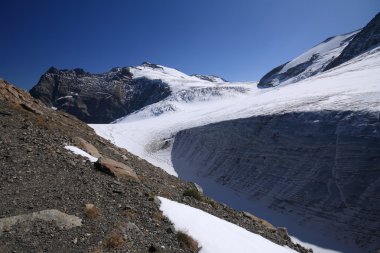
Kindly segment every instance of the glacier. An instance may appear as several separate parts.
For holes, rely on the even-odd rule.
[[[370,221],[378,219],[379,200],[373,197],[379,190],[379,164],[380,66],[380,48],[377,47],[337,67],[294,83],[263,89],[257,87],[257,82],[212,82],[182,73],[177,70],[158,65],[143,65],[130,70],[134,78],[159,79],[168,84],[173,92],[167,98],[143,108],[110,124],[91,124],[98,134],[174,175],[199,183],[209,195],[236,208],[253,212],[275,224],[288,227],[290,234],[301,240],[342,252],[365,252],[362,247],[376,247],[376,238],[380,237],[376,231],[380,231],[379,223]],[[344,171],[323,171],[323,163],[330,164],[339,161],[347,171],[362,178],[362,184]],[[355,160],[355,152],[369,153],[363,158],[368,159],[370,166],[357,164],[361,171],[350,171],[350,163]],[[315,144],[315,133],[319,133],[321,143],[313,150],[304,147]],[[295,146],[293,158],[284,149]],[[298,181],[306,179],[310,180],[300,186],[292,188]],[[309,152],[302,159],[298,159],[302,150]],[[353,141],[358,144],[351,151],[348,145]],[[265,139],[260,138],[259,131],[266,131]],[[260,174],[250,173],[254,166]],[[309,193],[304,185],[313,185]],[[288,168],[294,165],[298,166],[293,172]],[[287,170],[286,175],[280,170],[281,166]],[[290,159],[302,161],[303,165],[296,163]],[[230,160],[233,153],[237,156],[235,160]],[[265,157],[268,162],[256,161]],[[317,164],[310,168],[310,160]],[[350,140],[354,136],[359,136],[358,140]],[[274,143],[262,143],[268,139]],[[373,170],[366,174],[359,174],[369,170]],[[360,189],[355,196],[356,187]],[[323,206],[330,201],[331,205]],[[363,232],[363,228],[370,229]]]

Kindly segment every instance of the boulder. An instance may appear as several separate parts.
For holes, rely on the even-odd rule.
[[[75,140],[80,148],[87,152],[88,153],[96,158],[100,158],[101,156],[100,152],[98,151],[96,147],[82,138],[80,137],[76,137]]]
[[[4,231],[8,231],[13,226],[18,223],[31,222],[38,220],[49,222],[53,222],[59,227],[63,229],[68,229],[82,225],[82,220],[76,216],[63,213],[58,210],[54,209],[47,209],[49,210],[44,210],[27,214],[19,215],[0,219],[0,236]]]
[[[110,158],[100,157],[96,163],[95,161],[95,168],[96,168],[101,171],[118,178],[131,178],[136,180],[140,180],[139,179],[137,175],[133,169],[128,166],[124,164],[111,159]]]

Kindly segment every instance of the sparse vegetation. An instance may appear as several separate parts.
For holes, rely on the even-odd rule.
[[[96,248],[93,250],[88,252],[91,253],[103,253],[103,252],[100,248]]]
[[[207,198],[203,198],[203,201],[208,204],[212,206],[214,208],[216,208],[217,207],[215,201],[212,200]]]
[[[86,203],[84,212],[86,217],[92,219],[93,219],[97,218],[100,214],[99,209],[94,206],[96,205],[91,204],[87,204]]]
[[[200,248],[198,242],[190,236],[184,232],[182,231],[178,231],[177,234],[177,238],[182,248],[191,250],[193,252],[199,252]]]
[[[136,213],[129,209],[126,209],[122,211],[122,215],[129,218],[130,219],[134,219],[136,215]]]
[[[153,213],[153,218],[156,220],[162,220],[164,217],[161,211],[157,211]]]
[[[188,196],[193,198],[199,201],[201,201],[210,205],[214,208],[216,208],[216,204],[215,201],[202,195],[197,189],[187,189],[183,192],[183,196]]]
[[[194,189],[188,189],[183,192],[183,196],[188,196],[200,201],[202,201],[202,197],[198,190]]]
[[[125,239],[124,241],[123,235],[117,232],[112,232],[106,239],[106,246],[109,248],[121,248],[125,243]]]

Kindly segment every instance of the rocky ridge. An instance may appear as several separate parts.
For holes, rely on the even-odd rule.
[[[307,252],[304,248],[291,242],[284,229],[275,228],[255,216],[234,210],[201,194],[201,198],[194,198],[190,196],[184,196],[184,192],[190,189],[198,191],[195,185],[169,175],[160,169],[131,154],[127,150],[114,146],[108,141],[96,135],[90,127],[69,114],[46,107],[43,103],[30,97],[28,93],[16,88],[4,81],[0,81],[0,178],[2,182],[0,189],[2,200],[0,204],[0,224],[7,224],[0,234],[0,252],[7,252],[56,252],[64,249],[65,252],[193,252],[181,246],[169,220],[162,216],[155,202],[155,196],[162,196],[203,210],[248,229],[282,245],[286,245],[301,252]],[[94,156],[104,158],[94,163],[65,149],[65,145],[77,146]],[[74,219],[77,225],[73,226],[62,225],[64,219]],[[127,166],[129,173],[122,175],[112,172],[120,169]],[[104,166],[110,170],[105,173],[100,167]],[[9,222],[17,219],[16,223]]]
[[[67,112],[88,123],[108,123],[143,107],[161,100],[168,96],[171,92],[168,85],[159,80],[151,80],[144,78],[133,79],[132,75],[127,67],[121,68],[114,68],[107,72],[100,74],[93,74],[78,68],[71,70],[61,70],[51,67],[40,79],[38,83],[30,90],[30,94],[43,102],[48,106]]]

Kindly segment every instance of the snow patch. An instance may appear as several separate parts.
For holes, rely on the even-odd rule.
[[[313,252],[318,253],[343,253],[343,252],[330,249],[323,248],[316,245],[310,243],[304,242],[293,236],[290,236],[291,240],[295,243],[299,244],[305,248],[314,250],[313,251]]]
[[[86,158],[92,162],[96,162],[98,159],[92,156],[86,152],[82,150],[75,146],[65,146],[65,150],[66,149],[74,153],[75,154],[82,156]]]
[[[58,101],[64,99],[71,99],[74,97],[70,95],[66,96],[65,96],[57,98],[56,101]]]
[[[212,253],[216,252],[221,253],[229,253],[233,252],[246,253],[258,252],[275,253],[286,253],[297,252],[289,248],[278,245],[259,235],[250,232],[245,229],[200,210],[159,196],[161,203],[160,209],[166,217],[168,217],[173,223],[177,231],[180,230],[185,232],[196,240],[197,240],[201,247],[201,253]]]

